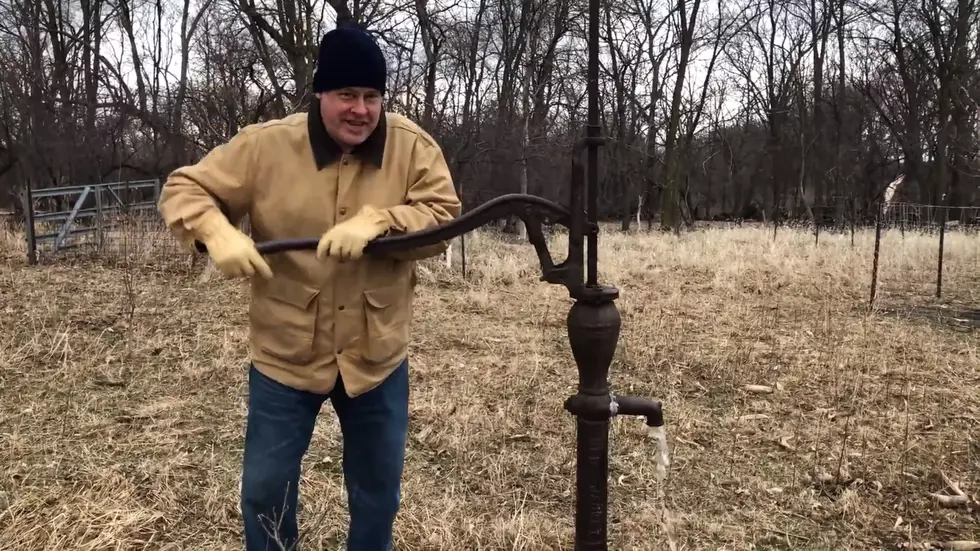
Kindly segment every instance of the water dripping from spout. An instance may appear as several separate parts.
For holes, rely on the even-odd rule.
[[[648,438],[652,440],[654,448],[655,474],[657,481],[657,494],[662,506],[662,515],[661,520],[670,550],[677,551],[677,544],[672,516],[667,506],[666,493],[665,488],[668,469],[670,465],[670,457],[666,429],[665,425],[657,427],[649,427]]]
[[[656,475],[660,486],[663,486],[666,479],[668,469],[670,462],[667,438],[665,426],[649,427],[648,437],[653,440],[654,450],[654,457],[656,464]]]

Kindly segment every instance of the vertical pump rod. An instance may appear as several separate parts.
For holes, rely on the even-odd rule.
[[[596,225],[598,221],[597,183],[598,177],[598,152],[600,128],[599,123],[599,94],[598,90],[599,66],[599,29],[600,13],[598,0],[589,0],[588,60],[587,77],[588,110],[587,117],[588,154],[587,159],[587,182],[588,220],[595,229],[587,235],[587,286],[594,286],[598,285],[597,272],[598,257],[597,252],[598,233]]]

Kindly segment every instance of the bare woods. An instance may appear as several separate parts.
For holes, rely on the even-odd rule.
[[[318,39],[341,14],[376,32],[390,56],[391,109],[413,116],[442,142],[468,207],[503,193],[524,191],[563,201],[569,175],[570,143],[585,130],[586,2],[565,0],[360,0],[347,4],[342,0],[10,0],[0,3],[0,207],[17,208],[17,196],[28,184],[35,188],[161,177],[177,166],[197,159],[245,125],[306,108]],[[626,0],[602,0],[600,85],[603,133],[609,140],[602,153],[600,206],[605,217],[629,222],[640,207],[666,228],[681,227],[695,219],[790,216],[811,219],[823,212],[862,211],[901,173],[906,176],[896,199],[928,204],[971,205],[980,201],[979,115],[980,103],[980,11],[975,0]]]

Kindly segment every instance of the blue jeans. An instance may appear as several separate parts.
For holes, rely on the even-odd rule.
[[[281,384],[262,374],[252,365],[249,371],[249,393],[241,497],[246,551],[295,550],[298,533],[296,515],[301,462],[309,446],[317,416],[324,401],[330,400],[339,418],[343,439],[342,467],[347,490],[350,519],[347,548],[351,551],[387,551],[391,548],[393,524],[400,504],[400,487],[407,435],[408,415],[408,363],[406,359],[380,386],[353,399],[347,396],[340,378],[331,393],[323,395],[296,390]]]

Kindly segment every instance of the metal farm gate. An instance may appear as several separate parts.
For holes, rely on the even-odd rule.
[[[50,245],[50,252],[55,253],[84,244],[94,244],[100,248],[104,243],[105,236],[116,224],[118,216],[156,209],[160,191],[160,179],[153,179],[77,186],[69,186],[26,190],[22,197],[24,209],[28,261],[31,265],[37,263],[37,251],[39,246]]]

